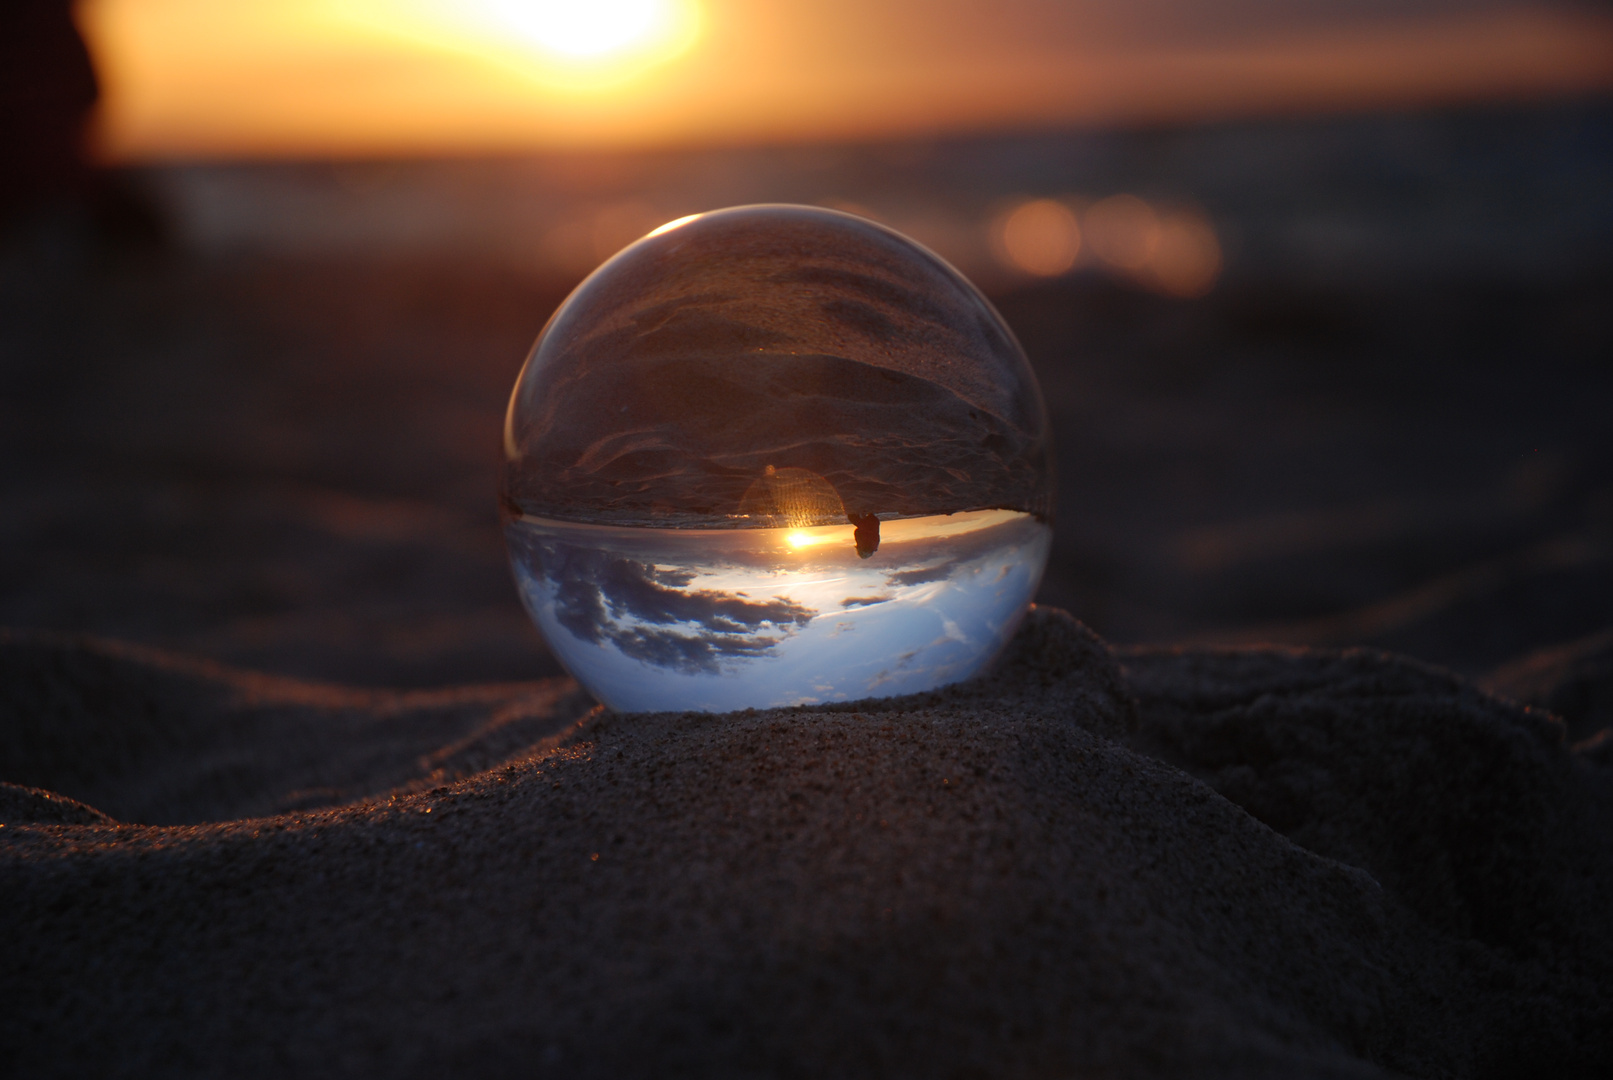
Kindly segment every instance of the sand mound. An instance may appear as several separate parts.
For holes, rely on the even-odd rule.
[[[1060,612],[1036,611],[996,677],[952,692],[850,706],[705,715],[588,716],[558,740],[457,783],[334,809],[189,828],[6,824],[0,858],[9,912],[0,949],[0,1040],[26,1075],[927,1076],[1425,1076],[1590,1075],[1613,1055],[1608,774],[1565,749],[1557,722],[1483,695],[1450,675],[1380,654],[1259,651],[1125,654],[1123,673],[1100,642]],[[35,647],[34,662],[113,663],[97,652]],[[126,675],[182,681],[182,673],[121,658]],[[191,675],[193,696],[217,684]]]
[[[1523,704],[1549,710],[1566,722],[1570,743],[1580,743],[1598,736],[1613,724],[1613,628],[1575,641],[1535,651],[1492,672],[1479,683],[1484,689]]]
[[[0,782],[0,820],[9,823],[98,824],[115,824],[109,816],[89,806],[51,791]]]
[[[62,635],[0,631],[0,780],[64,793],[120,820],[152,824],[182,824],[233,819],[343,803],[395,790],[428,787],[486,768],[562,728],[593,705],[568,679],[488,685],[442,691],[365,691],[271,677],[138,646]]]
[[[1418,1068],[1403,1060],[1396,1067],[1435,1074],[1460,1062],[1463,1075],[1534,1075],[1541,1061],[1572,1060],[1587,1018],[1613,1019],[1613,933],[1607,920],[1588,916],[1607,905],[1613,880],[1609,773],[1565,749],[1565,725],[1555,716],[1498,701],[1445,671],[1392,655],[1364,650],[1321,652],[1270,649],[1203,652],[1128,650],[1124,663],[1145,721],[1133,742],[1205,779],[1222,795],[1308,851],[1368,871],[1383,888],[1404,936],[1392,964],[1403,994],[1415,986],[1449,1003],[1453,1039]],[[1603,1034],[1604,1062],[1613,1041]]]

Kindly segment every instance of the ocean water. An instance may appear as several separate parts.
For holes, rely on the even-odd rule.
[[[506,524],[506,538],[521,599],[562,664],[600,701],[615,711],[727,710],[849,700],[921,692],[971,677],[988,665],[1010,638],[1039,584],[1052,541],[1050,525],[1035,515],[1008,509],[880,521],[876,549],[866,523],[792,528],[689,529],[643,528],[564,522],[520,514]]]

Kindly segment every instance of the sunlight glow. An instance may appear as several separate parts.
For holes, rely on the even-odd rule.
[[[851,543],[852,530],[846,526],[827,526],[818,528],[793,530],[784,537],[789,546],[797,550],[832,543]]]
[[[1116,32],[1094,39],[1061,0],[1028,0],[1007,17],[999,5],[890,0],[858,5],[848,0],[170,0],[75,0],[73,11],[93,54],[103,95],[95,125],[95,151],[108,161],[380,155],[753,141],[771,144],[1093,124],[1170,122],[1241,115],[1603,93],[1613,87],[1613,14],[1585,5],[1462,5],[1448,14],[1386,19],[1324,19],[1315,27],[1266,31],[1242,15],[1220,36],[1172,31],[1191,0],[1113,7]],[[1196,254],[1179,260],[1182,282],[1204,278],[1208,247],[1182,233],[1159,241]],[[1074,265],[1103,258],[1086,235]]]
[[[918,518],[892,518],[881,521],[881,550],[888,551],[898,545],[946,538],[952,539],[995,527],[1024,516],[1016,511],[996,509],[964,512]],[[855,547],[854,529],[849,523],[789,529],[782,537],[784,544],[797,551],[827,545]]]
[[[694,0],[338,0],[343,13],[355,21],[436,45],[463,50],[481,58],[510,65],[547,83],[584,89],[615,85],[685,51],[698,35],[702,12]]]
[[[598,57],[630,48],[667,33],[674,18],[673,5],[665,0],[590,0],[586,4],[572,0],[483,0],[483,7],[500,22],[548,50],[573,57]]]
[[[540,145],[598,145],[662,133],[680,106],[666,96],[668,86],[683,86],[692,75],[684,61],[706,36],[708,0],[577,0],[569,6],[552,0],[229,0],[80,0],[74,13],[92,51],[103,92],[93,140],[97,154],[111,161],[140,157],[365,155]]]

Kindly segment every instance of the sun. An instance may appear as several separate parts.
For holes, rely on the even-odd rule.
[[[637,48],[669,35],[678,20],[677,4],[666,0],[496,0],[482,0],[487,15],[546,51],[579,60],[602,58]]]
[[[627,74],[684,52],[698,32],[702,14],[696,0],[465,0],[450,4],[442,0],[430,0],[440,16],[454,22],[493,49],[524,53],[544,64],[577,75],[612,73]]]
[[[492,69],[500,69],[548,89],[563,92],[609,91],[686,52],[701,34],[705,15],[700,0],[307,0],[319,8],[339,15],[347,24],[387,38],[403,38],[428,51],[450,52]]]

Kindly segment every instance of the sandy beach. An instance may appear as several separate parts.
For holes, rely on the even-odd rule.
[[[128,174],[175,213],[167,245],[131,246],[67,215],[0,244],[0,1047],[4,1076],[985,1077],[1600,1076],[1613,1056],[1613,630],[1613,480],[1608,103],[1243,122],[1171,131],[1004,135],[892,147],[680,151],[572,167],[564,161],[189,164]],[[775,199],[858,203],[940,241],[1031,193],[1191,195],[1221,231],[1226,273],[1206,297],[1176,301],[1096,270],[987,285],[1041,383],[1054,436],[1057,514],[1036,610],[995,675],[927,697],[715,715],[606,715],[569,680],[520,607],[498,525],[499,429],[522,356],[582,272],[543,247],[545,224],[665,195],[698,207]],[[766,393],[747,397],[742,424],[650,361],[626,364],[647,392],[578,383],[567,500],[610,478],[649,490],[659,460],[692,511],[747,495],[771,437],[807,440],[844,499],[892,512],[891,461],[929,468],[924,493],[973,502],[945,467],[984,403],[1000,480],[1032,459],[1013,405],[937,375],[902,387],[924,410],[894,410],[880,397],[902,372],[785,344],[768,364],[712,359],[702,376],[735,401],[757,377],[822,420],[788,431]],[[799,284],[842,331],[883,328],[823,275]],[[727,301],[641,328],[665,336],[758,321]],[[601,439],[589,411],[626,405],[649,457]],[[833,438],[868,417],[887,439],[885,458]],[[409,248],[417,224],[453,243]],[[581,597],[608,579],[570,575]]]
[[[1604,742],[1569,748],[1562,724],[1417,662],[1364,650],[1112,650],[1062,611],[1037,609],[992,678],[917,698],[725,715],[584,713],[562,682],[367,696],[89,641],[12,635],[3,644],[4,776],[3,881],[0,1042],[17,1076],[1184,1076],[1591,1075],[1613,1055],[1612,784]]]

